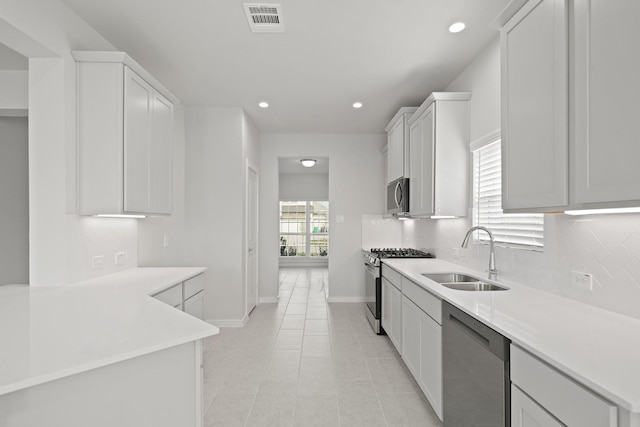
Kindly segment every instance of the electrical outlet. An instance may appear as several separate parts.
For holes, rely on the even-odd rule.
[[[114,264],[116,265],[120,265],[124,264],[126,257],[126,252],[119,252],[114,254]]]
[[[452,248],[452,250],[454,259],[459,259],[461,256],[460,252],[460,248],[459,247],[456,247]]]
[[[100,256],[94,256],[92,259],[92,269],[100,269],[104,267],[104,256],[102,255],[98,255]]]
[[[575,271],[571,271],[571,280],[572,286],[579,289],[591,291],[593,290],[592,281],[592,274]]]
[[[163,245],[164,247],[168,247],[169,245],[169,237],[168,235],[164,235],[163,238]]]

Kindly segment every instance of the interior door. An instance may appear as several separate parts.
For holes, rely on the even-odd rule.
[[[246,270],[246,294],[247,314],[251,312],[257,303],[258,287],[257,273],[258,263],[257,245],[258,235],[258,169],[247,163],[247,197],[246,220],[246,246],[247,250],[245,272]]]

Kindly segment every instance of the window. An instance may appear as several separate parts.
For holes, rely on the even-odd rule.
[[[504,214],[501,207],[501,140],[494,140],[473,151],[474,198],[473,203],[473,226],[484,226],[492,231],[496,243],[501,243],[507,246],[541,250],[543,245],[544,218],[542,214]],[[484,233],[476,233],[476,241],[488,242],[490,238]]]
[[[324,257],[328,256],[328,245],[329,205],[328,201],[280,201],[280,257],[287,257]]]

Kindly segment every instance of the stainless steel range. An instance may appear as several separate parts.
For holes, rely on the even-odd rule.
[[[382,302],[381,299],[382,289],[381,270],[381,259],[386,258],[435,258],[435,255],[429,252],[407,248],[374,248],[370,250],[363,250],[365,273],[365,290],[367,311],[366,310],[367,317],[375,332],[382,335],[386,334],[380,323]]]

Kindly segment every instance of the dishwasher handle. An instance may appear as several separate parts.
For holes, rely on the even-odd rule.
[[[499,358],[500,360],[509,361],[509,347],[510,341],[497,332],[476,319],[443,300],[442,313],[443,311],[443,323],[447,322],[450,326],[455,327],[477,342]]]

